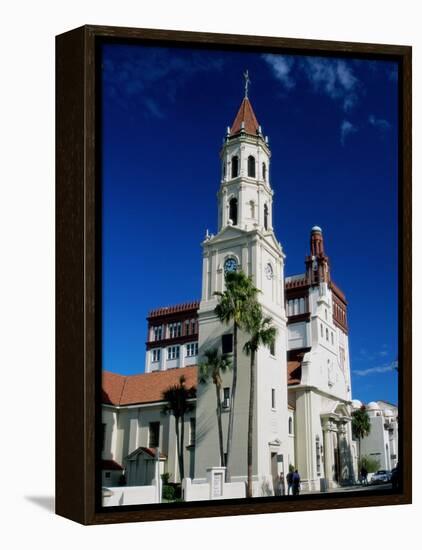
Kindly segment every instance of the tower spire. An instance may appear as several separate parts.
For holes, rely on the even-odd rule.
[[[310,254],[305,261],[308,279],[311,284],[327,283],[330,281],[329,262],[329,258],[325,253],[323,236],[321,228],[318,226],[314,226],[311,231],[310,244]]]

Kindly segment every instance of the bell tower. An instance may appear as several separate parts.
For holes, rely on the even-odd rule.
[[[273,479],[284,468],[288,450],[286,322],[284,292],[284,252],[273,231],[273,191],[270,184],[270,163],[271,155],[268,139],[264,135],[249,98],[249,77],[246,71],[244,96],[231,127],[227,128],[220,154],[221,164],[221,177],[218,194],[218,231],[216,235],[207,234],[203,244],[202,297],[198,313],[199,331],[199,360],[208,349],[217,347],[227,352],[227,344],[234,327],[221,323],[214,311],[218,302],[215,292],[225,291],[225,272],[232,270],[241,270],[250,277],[260,292],[258,296],[265,316],[270,316],[277,331],[276,343],[271,349],[260,347],[256,359],[255,420],[253,451],[254,496],[263,496],[273,491]],[[249,390],[249,358],[242,349],[249,336],[240,330],[238,341],[238,374],[235,407],[231,463],[231,477],[233,481],[245,481],[247,473],[247,421]],[[195,479],[199,482],[205,479],[209,468],[220,466],[217,429],[215,388],[199,384],[198,388],[197,411],[197,441],[195,453]],[[232,372],[223,374],[223,398],[231,392]],[[222,414],[224,447],[226,443],[229,406]]]
[[[220,155],[222,166],[222,172],[220,189],[218,194],[219,210],[219,216],[218,225],[219,231],[229,224],[246,230],[258,228],[266,232],[272,230],[272,208],[273,192],[270,186],[270,162],[271,154],[268,143],[268,137],[264,137],[248,96],[248,78],[245,85],[245,95],[231,127],[227,127],[226,133]]]

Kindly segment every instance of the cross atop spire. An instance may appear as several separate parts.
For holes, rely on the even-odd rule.
[[[249,85],[251,82],[250,78],[249,80],[249,74],[247,69],[243,75],[245,80],[245,97],[247,100],[248,96],[248,89]]]

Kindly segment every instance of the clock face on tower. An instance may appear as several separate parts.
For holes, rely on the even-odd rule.
[[[229,273],[230,272],[235,272],[237,269],[237,262],[235,258],[227,258],[224,264],[224,270],[225,274]]]

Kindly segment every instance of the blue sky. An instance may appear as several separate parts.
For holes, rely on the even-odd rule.
[[[201,243],[207,230],[217,232],[217,193],[220,180],[219,152],[226,127],[231,125],[243,97],[243,72],[248,68],[251,80],[249,97],[272,150],[271,183],[274,190],[274,227],[286,254],[286,275],[303,272],[311,227],[318,224],[323,229],[326,251],[330,257],[332,277],[347,295],[353,396],[364,401],[383,399],[397,403],[397,374],[394,367],[397,356],[397,124],[397,69],[396,62],[172,48],[111,44],[103,46],[102,58],[103,204],[103,369],[128,374],[143,372],[146,334],[146,316],[149,309],[201,298]]]

